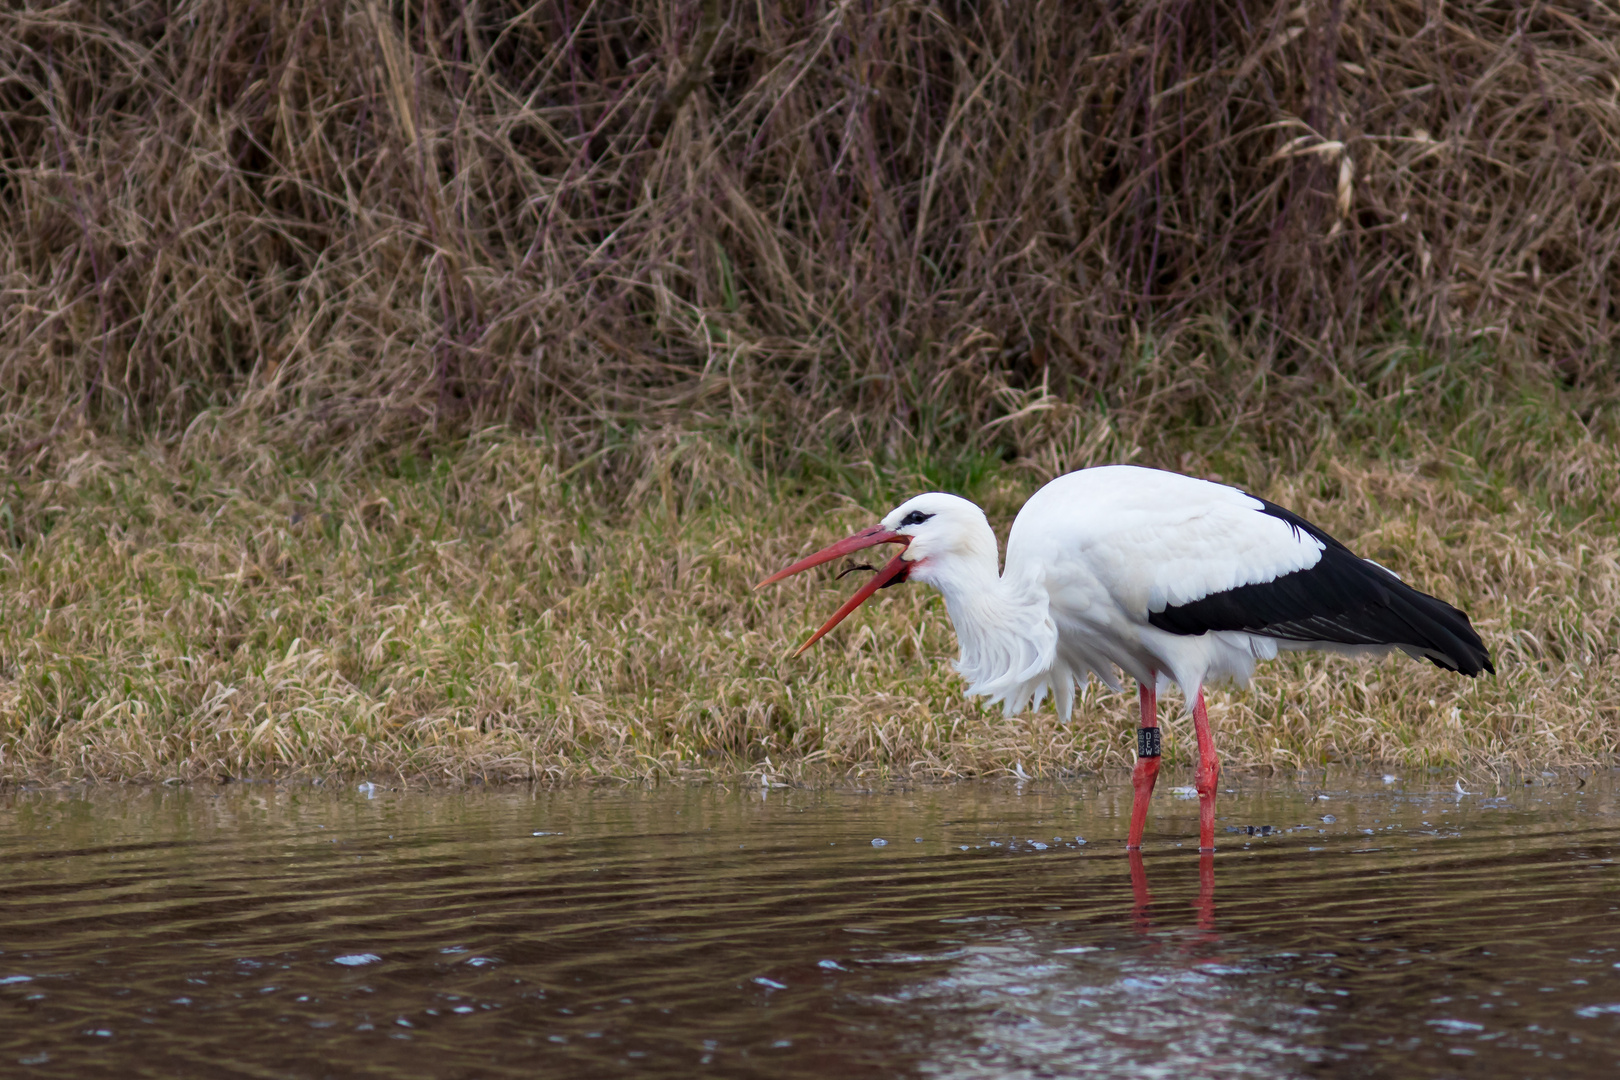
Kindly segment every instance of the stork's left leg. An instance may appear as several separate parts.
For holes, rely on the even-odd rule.
[[[1208,718],[1203,692],[1200,687],[1193,711],[1194,726],[1199,753],[1199,763],[1196,775],[1196,787],[1200,800],[1200,851],[1214,851],[1214,809],[1220,770]]]

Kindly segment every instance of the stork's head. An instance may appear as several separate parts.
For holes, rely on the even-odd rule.
[[[898,543],[903,548],[867,582],[797,651],[802,653],[880,589],[909,580],[937,583],[940,571],[961,559],[981,564],[987,555],[993,573],[996,561],[996,539],[982,511],[973,502],[947,493],[931,492],[914,497],[888,513],[881,522],[817,552],[766,578],[756,589],[851,553],[881,544]]]

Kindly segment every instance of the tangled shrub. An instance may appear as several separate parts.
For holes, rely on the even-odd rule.
[[[68,422],[175,433],[205,408],[234,410],[282,441],[355,448],[493,421],[546,431],[581,460],[636,428],[716,423],[778,460],[819,439],[848,445],[917,429],[972,442],[1032,385],[1173,411],[1262,397],[1283,417],[1292,401],[1389,376],[1391,340],[1448,348],[1472,333],[1570,381],[1591,378],[1611,355],[1620,241],[1620,18],[1601,4],[1098,2],[979,4],[961,0],[745,4],[732,0],[598,0],[594,2],[75,0],[0,12],[0,395],[13,451],[39,445]],[[1204,356],[1199,380],[1172,376]]]

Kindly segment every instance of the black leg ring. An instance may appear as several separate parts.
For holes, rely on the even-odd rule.
[[[1138,728],[1138,758],[1157,758],[1161,756],[1161,733],[1159,728]]]

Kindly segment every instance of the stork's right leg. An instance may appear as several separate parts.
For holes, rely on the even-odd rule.
[[[1193,711],[1195,731],[1199,750],[1199,763],[1196,775],[1196,788],[1200,801],[1200,852],[1214,851],[1214,810],[1220,771],[1203,692],[1199,689]]]
[[[1132,778],[1133,790],[1133,804],[1127,846],[1129,850],[1140,849],[1150,799],[1159,770],[1158,741],[1155,688],[1148,684],[1138,684],[1142,717],[1141,724],[1144,734],[1139,734],[1139,751]],[[1151,756],[1144,756],[1139,752],[1144,748],[1152,750]],[[1145,734],[1151,728],[1152,736]]]

